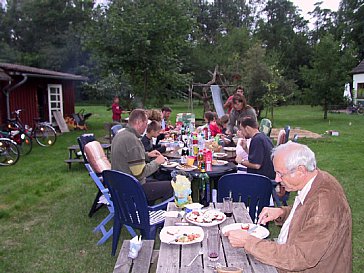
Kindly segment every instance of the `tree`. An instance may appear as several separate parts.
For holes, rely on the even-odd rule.
[[[92,51],[94,59],[99,63],[104,76],[113,73],[117,75],[125,75],[133,90],[133,94],[142,98],[143,104],[149,102],[159,104],[165,103],[172,95],[177,88],[186,88],[190,79],[189,75],[181,73],[183,59],[180,54],[185,48],[190,46],[189,35],[192,31],[192,22],[188,14],[189,6],[183,1],[163,0],[139,0],[135,1],[127,0],[119,0],[111,3],[108,9],[96,9],[94,16],[94,22],[87,31],[86,46]]]
[[[320,105],[323,107],[324,115],[324,119],[327,119],[327,114],[330,105],[336,105],[343,101],[343,88],[347,72],[347,67],[343,65],[346,58],[350,57],[342,54],[339,41],[334,40],[333,35],[327,33],[315,47],[314,57],[311,63],[311,68],[306,67],[302,68],[302,75],[308,87],[305,91],[308,99],[312,105]]]

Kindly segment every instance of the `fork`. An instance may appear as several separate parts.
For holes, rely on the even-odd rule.
[[[192,263],[196,260],[198,256],[203,255],[203,249],[200,249],[198,253],[191,261],[187,266],[188,266],[188,267],[192,265]]]

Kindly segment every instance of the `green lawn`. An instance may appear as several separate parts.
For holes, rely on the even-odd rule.
[[[76,163],[69,172],[63,160],[67,158],[67,145],[76,144],[76,137],[83,132],[75,131],[58,137],[55,147],[43,148],[36,145],[30,154],[21,158],[16,166],[0,168],[0,272],[111,272],[117,258],[111,256],[111,240],[101,246],[95,246],[100,236],[92,233],[92,229],[108,214],[106,209],[97,213],[91,219],[87,215],[97,189],[88,177],[86,170],[82,165]],[[299,142],[307,144],[315,151],[320,169],[328,171],[338,178],[346,191],[353,215],[353,254],[354,272],[364,272],[364,235],[362,231],[364,222],[364,201],[363,172],[360,161],[364,153],[364,117],[344,114],[329,114],[329,120],[323,120],[323,114],[319,109],[306,106],[289,106],[275,109],[275,127],[282,127],[288,124],[292,127],[298,127],[321,134],[330,129],[339,131],[340,136],[334,137],[326,136],[319,140],[299,139]],[[111,113],[103,106],[84,106],[87,112],[93,113],[88,123],[90,132],[94,132],[101,141],[106,134],[104,123],[111,120]],[[173,108],[172,121],[177,112],[187,111],[187,103],[182,102],[169,105]],[[194,105],[196,116],[202,118],[201,106]],[[121,238],[130,238],[124,232]]]

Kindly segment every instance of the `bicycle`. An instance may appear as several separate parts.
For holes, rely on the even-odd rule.
[[[8,120],[8,129],[13,130],[19,130],[24,133],[32,139],[34,138],[39,145],[44,147],[48,146],[52,146],[56,142],[57,136],[55,129],[47,122],[40,122],[40,118],[34,118],[34,123],[32,128],[30,128],[22,122],[20,118],[20,113],[24,110],[18,109],[12,113],[16,118]]]
[[[353,114],[357,114],[362,115],[364,114],[364,108],[363,104],[360,104],[360,103],[356,105],[351,105],[353,106],[349,107],[349,113]]]
[[[15,142],[8,138],[4,138],[0,136],[0,166],[10,166],[16,164],[20,156],[20,152],[18,147],[16,143]]]
[[[0,137],[5,138],[7,138],[13,141],[18,147],[18,149],[20,153],[20,155],[25,155],[29,154],[32,150],[32,139],[23,131],[20,130],[22,129],[15,128],[15,129],[8,131],[0,131]]]

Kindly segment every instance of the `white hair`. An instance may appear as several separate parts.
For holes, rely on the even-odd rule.
[[[279,154],[283,152],[287,154],[284,158],[285,162],[285,166],[288,171],[292,171],[296,168],[301,165],[305,167],[307,171],[311,172],[316,169],[316,161],[314,152],[307,146],[302,144],[296,143],[289,141],[288,143],[282,144],[278,146],[273,149],[271,157],[272,159]]]

